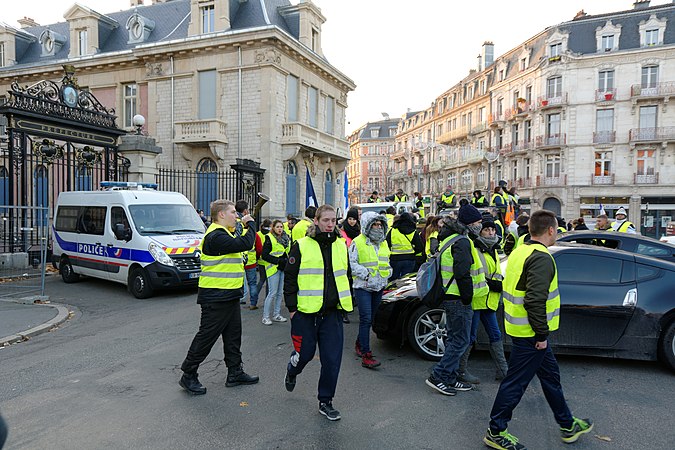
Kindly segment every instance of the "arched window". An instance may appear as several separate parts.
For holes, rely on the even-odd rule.
[[[466,190],[471,188],[472,186],[473,179],[473,175],[471,170],[467,169],[468,170],[464,170],[461,174],[461,184],[463,189]]]
[[[293,161],[289,161],[286,167],[286,213],[289,214],[299,215],[297,207],[297,191],[298,193],[297,184],[297,174],[298,170],[296,165]]]
[[[483,165],[478,169],[477,174],[477,184],[480,186],[484,186],[486,182],[486,169]]]
[[[447,185],[451,186],[454,189],[456,189],[457,180],[457,176],[456,172],[451,172],[448,174],[447,181]]]
[[[561,213],[561,205],[560,201],[556,198],[552,197],[549,197],[544,201],[543,205],[543,209],[545,209],[554,212],[558,217]]]
[[[216,163],[210,158],[203,158],[197,165],[196,177],[197,181],[196,192],[196,208],[204,211],[207,216],[210,215],[210,204],[218,198],[218,168]]]
[[[332,205],[334,201],[334,181],[332,172],[329,168],[325,173],[325,199],[324,203],[327,204]]]
[[[35,168],[34,173],[33,185],[34,205],[38,207],[49,207],[48,193],[49,191],[48,176],[48,171],[44,165],[40,165]],[[48,209],[44,210],[38,210],[36,217],[38,225],[44,226],[47,225],[49,216]]]
[[[92,191],[92,169],[84,164],[80,164],[76,170],[75,185],[75,191]]]

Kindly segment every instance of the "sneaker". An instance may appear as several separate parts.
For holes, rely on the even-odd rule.
[[[482,441],[489,447],[500,450],[526,450],[526,447],[518,442],[518,440],[514,435],[509,434],[507,430],[495,434],[489,429],[488,429]]]
[[[373,358],[372,352],[362,353],[362,366],[366,368],[373,369],[380,366],[382,364],[381,363]]]
[[[249,310],[256,310],[260,308],[256,305],[251,305],[250,307],[249,305]]]
[[[262,324],[265,325],[272,325],[272,320],[271,320],[268,318],[262,318]]]
[[[296,383],[296,376],[291,376],[287,370],[285,377],[284,384],[285,382],[285,387],[288,392],[292,392],[294,390]]]
[[[335,421],[340,420],[341,416],[338,410],[332,407],[332,402],[325,403],[321,402],[319,404],[319,410],[320,414],[324,415],[328,420]]]
[[[432,374],[425,382],[427,385],[444,395],[452,396],[456,395],[456,390],[453,388],[447,385],[443,382],[441,380],[437,380]]]
[[[456,381],[450,385],[451,387],[458,391],[469,391],[473,389],[473,387],[471,384],[457,380],[458,381]]]
[[[355,345],[355,350],[356,354],[360,359],[363,355],[359,341],[357,338]]]
[[[272,318],[272,321],[277,322],[287,322],[287,319],[284,317],[280,315],[277,315]]]
[[[590,419],[579,419],[573,416],[573,423],[572,427],[568,429],[562,428],[560,429],[561,433],[561,438],[563,442],[568,443],[572,443],[576,442],[581,435],[590,432],[593,428],[593,424]]]

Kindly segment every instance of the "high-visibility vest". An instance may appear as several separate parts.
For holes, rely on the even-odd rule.
[[[276,237],[271,232],[266,235],[266,239],[269,239],[272,247],[270,252],[270,256],[281,257],[286,251],[286,247],[279,243]],[[269,280],[270,277],[278,272],[278,265],[266,262],[265,267],[266,276]]]
[[[442,194],[441,197],[441,202],[442,202],[448,205],[451,205],[454,200],[455,196],[455,194],[453,193],[449,195]]]
[[[471,201],[471,204],[476,205],[484,205],[486,202],[486,200],[484,196],[478,197],[480,198],[473,197]]]
[[[558,227],[557,229],[557,233],[563,233],[567,232],[567,229],[563,227]]]
[[[529,322],[527,312],[524,305],[525,291],[517,290],[517,285],[521,277],[526,260],[533,252],[537,251],[548,254],[551,258],[555,267],[555,261],[547,248],[539,244],[532,244],[520,246],[510,254],[503,284],[503,293],[505,330],[508,335],[515,337],[534,337],[535,333]],[[548,327],[551,332],[559,328],[560,300],[558,285],[557,267],[548,290],[548,296],[546,302],[546,310]]]
[[[524,233],[523,235],[519,236],[514,245],[513,250],[514,250],[520,245],[524,244],[525,242],[526,237],[529,237],[529,233]]]
[[[635,225],[630,222],[626,220],[626,221],[623,222],[616,231],[617,232],[627,232],[630,227],[632,226],[635,228],[634,226]],[[614,226],[616,223],[615,221],[612,225],[611,230],[613,230]]]
[[[397,195],[394,196],[394,202],[403,202],[407,201],[407,196],[405,194],[400,197]]]
[[[389,228],[391,228],[393,224],[394,218],[395,216],[391,214],[386,214],[387,222]]]
[[[438,238],[439,231],[432,231],[427,237],[426,235],[425,249],[425,253],[427,256],[431,256],[430,244],[432,238]]]
[[[252,249],[247,252],[243,252],[247,255],[246,265],[251,265],[256,264],[257,258],[257,254],[255,246],[255,240],[254,238],[254,243]],[[246,234],[247,233],[249,229],[248,228],[244,228],[242,234],[242,236]]]
[[[453,279],[445,293],[449,294],[459,296],[460,292],[456,281],[454,278],[454,260],[452,254],[452,246],[460,239],[469,239],[465,236],[457,234],[453,234],[445,239],[439,244],[439,248],[444,247],[449,240],[453,243],[441,254],[441,274],[444,287]],[[489,291],[485,278],[485,273],[479,256],[473,242],[469,240],[473,262],[470,268],[470,272],[473,288],[472,302],[475,299],[485,299]]]
[[[378,197],[377,199],[374,199],[371,197],[368,198],[368,203],[379,203],[383,201]]]
[[[306,236],[308,228],[313,224],[307,219],[303,219],[298,222],[293,228],[291,237],[293,242],[295,242],[302,238]]]
[[[390,253],[389,247],[385,239],[379,246],[379,252],[376,252],[375,247],[367,243],[366,237],[362,234],[361,234],[352,241],[356,246],[359,264],[367,268],[371,276],[375,276],[378,272],[381,277],[387,280],[391,274],[389,259]]]
[[[414,254],[413,246],[411,242],[414,236],[414,231],[406,235],[402,234],[397,228],[391,228],[391,254],[394,255],[410,254]]]
[[[505,240],[506,239],[504,226],[503,225],[499,219],[495,218],[494,221],[497,228],[498,233],[497,233],[501,238],[501,242],[500,240],[499,246],[502,250],[504,248]]]
[[[421,200],[419,201],[420,205],[416,204],[418,203],[417,201],[415,206],[418,208],[418,211],[420,218],[425,218],[425,210],[423,202]]]
[[[505,207],[508,203],[509,202],[504,202],[503,196],[500,194],[494,193],[491,198],[490,205],[493,206],[498,206],[496,203],[495,200],[498,198],[502,198],[503,205],[499,205],[500,207],[503,206]]]
[[[244,265],[241,252],[237,252],[224,255],[208,255],[203,252],[203,246],[208,235],[215,230],[222,229],[234,239],[234,235],[222,225],[212,223],[208,228],[204,237],[200,245],[201,257],[201,272],[198,284],[199,288],[205,288],[226,289],[230,290],[242,288],[244,281]]]
[[[288,222],[284,222],[283,225],[284,232],[289,236],[291,236],[291,229],[289,227]]]
[[[319,312],[323,306],[324,288],[324,262],[320,247],[317,241],[310,237],[305,237],[297,241],[301,256],[297,281],[298,285],[297,304],[298,311],[309,314]],[[344,242],[337,240],[332,244],[331,252],[332,256],[332,267],[338,293],[339,301],[338,308],[348,312],[353,310],[349,281],[347,276],[348,266],[348,253]]]
[[[499,258],[496,252],[491,253],[478,250],[478,255],[484,268],[486,280],[497,280],[502,281],[503,277]],[[488,308],[493,311],[497,310],[501,296],[500,292],[489,291],[489,293],[483,300],[474,298],[472,302],[472,309],[477,310],[483,310]]]

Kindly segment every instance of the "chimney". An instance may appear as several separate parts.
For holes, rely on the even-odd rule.
[[[574,17],[573,20],[576,20],[584,17],[588,15],[582,8]]]
[[[633,3],[633,5],[635,10],[640,10],[648,8],[650,4],[650,0],[638,0]]]
[[[27,17],[24,16],[24,18],[17,21],[22,29],[30,27],[40,26],[38,23],[31,18]]]
[[[482,54],[480,54],[477,56],[478,64],[478,72],[481,72],[482,70]]]
[[[144,5],[144,0],[130,0],[130,7],[135,8],[133,7],[142,6]]]
[[[493,42],[489,41],[484,41],[482,48],[482,59],[485,69],[486,69],[494,63],[494,46]]]

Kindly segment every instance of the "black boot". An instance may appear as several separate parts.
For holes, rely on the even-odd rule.
[[[243,384],[256,384],[259,380],[259,376],[251,376],[245,373],[243,369],[243,365],[228,368],[228,373],[226,383],[226,387],[230,387],[237,386]]]
[[[184,373],[179,382],[179,385],[185,389],[189,394],[194,395],[202,395],[206,393],[206,388],[199,382],[198,378],[197,373]]]

